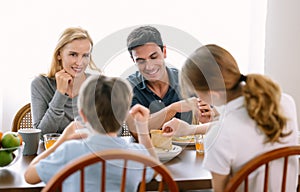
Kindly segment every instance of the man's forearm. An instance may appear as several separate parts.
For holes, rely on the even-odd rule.
[[[176,112],[171,106],[166,107],[159,111],[150,115],[149,123],[148,128],[149,126],[149,130],[154,129],[160,129],[164,123],[170,120],[175,116]]]

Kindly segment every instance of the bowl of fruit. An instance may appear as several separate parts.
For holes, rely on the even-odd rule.
[[[15,132],[6,132],[4,133],[0,132],[0,169],[3,168],[13,165],[14,163],[18,161],[18,160],[22,154],[22,136]]]

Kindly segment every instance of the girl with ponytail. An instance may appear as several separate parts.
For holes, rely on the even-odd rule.
[[[297,132],[298,128],[297,121],[296,109],[294,101],[289,95],[282,93],[279,86],[269,78],[263,75],[257,74],[249,74],[245,76],[241,73],[235,60],[229,52],[220,46],[214,45],[207,45],[199,48],[187,59],[181,71],[181,85],[183,93],[187,95],[194,91],[201,99],[215,106],[223,106],[218,108],[220,115],[218,122],[212,126],[206,135],[205,140],[205,154],[203,163],[206,168],[211,171],[213,178],[213,187],[215,192],[223,191],[229,179],[233,175],[249,160],[262,153],[278,148],[297,144]],[[297,180],[298,176],[298,157],[291,157],[289,160],[289,166],[286,191],[296,191]],[[269,187],[270,191],[278,191],[282,184],[275,179],[282,178],[282,167],[279,165],[282,160],[276,160],[270,167]],[[264,173],[260,169],[254,173],[253,177],[249,178],[249,191],[262,191]],[[166,136],[168,135],[183,136],[184,134],[180,127],[181,123],[178,121],[175,127],[173,122],[167,122],[163,127]],[[194,129],[194,133],[199,133],[199,129]],[[193,129],[192,125],[189,129]]]

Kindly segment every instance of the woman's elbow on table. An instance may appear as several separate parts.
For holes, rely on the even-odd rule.
[[[25,172],[24,174],[25,180],[27,183],[31,184],[35,184],[41,182],[41,180],[36,170],[35,166],[29,166]]]

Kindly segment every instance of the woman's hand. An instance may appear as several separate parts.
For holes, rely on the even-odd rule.
[[[55,75],[56,82],[57,86],[57,91],[58,91],[62,94],[66,94],[68,92],[69,86],[72,82],[73,80],[72,76],[63,69],[63,70],[58,71]]]
[[[188,132],[190,129],[190,124],[182,120],[175,118],[173,118],[173,119],[165,123],[162,128],[163,134],[165,136],[177,136],[175,137],[185,136],[191,134]]]

